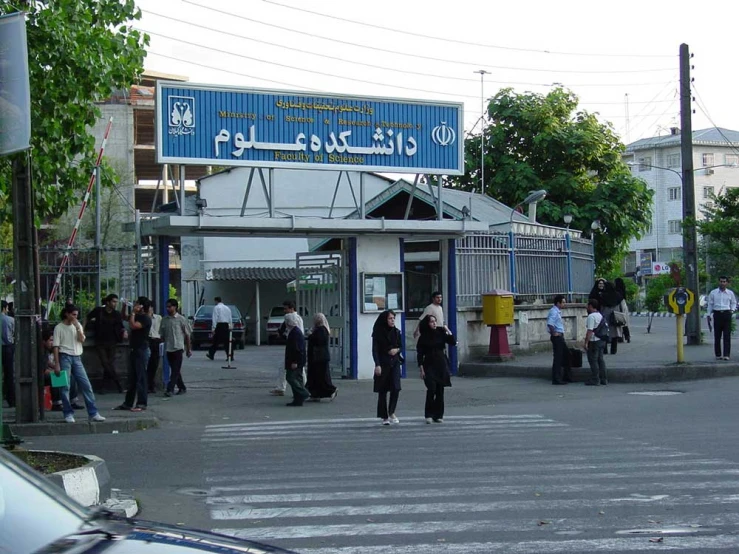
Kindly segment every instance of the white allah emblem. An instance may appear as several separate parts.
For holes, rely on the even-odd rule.
[[[433,142],[441,146],[448,146],[453,144],[456,139],[456,132],[452,128],[448,126],[446,122],[443,121],[433,129],[431,134]]]
[[[177,136],[194,134],[195,130],[195,97],[173,96],[168,97],[168,117],[169,135],[179,135]]]

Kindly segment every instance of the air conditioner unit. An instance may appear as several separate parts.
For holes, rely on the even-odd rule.
[[[714,169],[710,168],[706,168],[704,171],[704,174],[707,175],[713,175],[714,173]]]

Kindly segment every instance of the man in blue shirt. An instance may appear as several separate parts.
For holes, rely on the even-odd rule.
[[[552,385],[564,385],[571,382],[571,369],[569,351],[564,336],[564,324],[561,312],[565,305],[565,300],[563,295],[555,296],[553,305],[548,314],[547,321],[547,327],[553,347]]]

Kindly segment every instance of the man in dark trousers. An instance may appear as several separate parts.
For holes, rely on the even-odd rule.
[[[15,407],[15,389],[14,366],[14,342],[15,322],[14,318],[9,315],[9,304],[4,299],[1,303],[0,321],[2,329],[2,384],[3,394],[10,407]]]
[[[140,297],[134,304],[129,319],[130,336],[129,343],[130,351],[129,355],[128,386],[124,403],[114,409],[119,410],[128,410],[136,412],[140,412],[147,409],[148,394],[147,367],[150,353],[148,340],[152,321],[148,314],[150,303],[147,297]]]
[[[230,330],[232,326],[232,317],[231,310],[222,301],[221,297],[214,297],[215,304],[212,317],[212,340],[210,349],[206,356],[212,361],[220,344],[224,346],[227,356],[227,361],[230,355],[233,362],[233,356],[230,347]]]
[[[302,406],[305,401],[311,396],[304,385],[303,371],[306,359],[306,351],[305,340],[303,329],[299,327],[300,317],[295,313],[290,313],[285,315],[285,324],[287,332],[287,340],[285,350],[285,365],[286,379],[292,390],[294,400],[286,405],[293,407]]]
[[[561,311],[565,305],[565,300],[563,295],[555,295],[553,305],[549,312],[547,319],[547,327],[553,347],[552,385],[564,385],[571,382],[571,368],[569,356],[569,351],[564,336],[564,323],[562,318]]]
[[[177,395],[185,394],[187,390],[181,375],[181,370],[183,359],[183,353],[189,358],[192,354],[190,339],[190,328],[186,319],[177,312],[178,304],[177,299],[169,299],[166,303],[167,315],[162,319],[160,333],[165,346],[166,356],[171,370],[170,377],[164,396],[171,397],[176,385],[178,389]]]
[[[737,310],[737,299],[733,292],[727,288],[729,280],[725,275],[719,278],[719,287],[710,292],[707,301],[707,315],[713,319],[715,356],[717,360],[730,360],[731,335],[731,322],[732,314]],[[723,354],[722,351],[722,341],[723,343]]]
[[[98,393],[104,393],[105,380],[109,379],[113,382],[119,393],[123,392],[115,367],[115,357],[118,343],[127,338],[127,334],[123,325],[122,315],[117,311],[118,295],[110,294],[104,298],[104,305],[94,309],[87,315],[85,328],[92,324],[96,351],[103,368],[103,383]]]

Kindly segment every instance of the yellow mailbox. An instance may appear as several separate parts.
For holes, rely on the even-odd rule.
[[[496,289],[482,294],[483,320],[484,324],[489,326],[496,325],[512,325],[514,321],[514,301],[513,294],[507,290]]]

